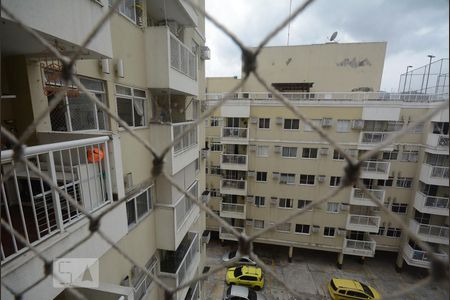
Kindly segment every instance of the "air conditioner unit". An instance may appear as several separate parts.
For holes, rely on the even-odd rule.
[[[329,149],[327,148],[320,148],[319,150],[319,154],[323,156],[327,156],[329,152]]]
[[[210,191],[208,190],[206,190],[202,192],[201,199],[203,203],[208,203],[210,199]]]
[[[204,159],[208,157],[209,153],[209,149],[208,148],[204,148],[200,150],[201,158]]]
[[[278,198],[276,197],[271,197],[270,201],[271,205],[277,205],[278,203]]]
[[[257,146],[253,144],[250,144],[249,146],[249,150],[252,151],[256,151]]]
[[[257,124],[258,122],[258,118],[256,117],[251,117],[250,119],[250,123],[253,124]]]
[[[350,206],[348,203],[341,203],[340,206],[340,210],[344,211],[348,211]]]
[[[320,226],[318,225],[313,225],[311,231],[314,233],[318,233],[320,230]]]
[[[326,175],[318,175],[317,180],[318,178],[318,182],[323,183],[325,181]]]
[[[278,145],[275,145],[274,148],[274,152],[277,153],[281,153],[281,151],[282,147]]]
[[[200,49],[200,58],[203,60],[209,60],[210,58],[210,51],[209,47],[205,46],[201,46]]]
[[[364,126],[364,120],[356,119],[354,120],[352,120],[352,129],[362,129]]]
[[[254,196],[252,195],[247,195],[246,200],[246,201],[250,203],[254,203]]]
[[[246,226],[252,226],[253,224],[253,219],[246,219],[245,224],[246,222]]]
[[[247,174],[248,177],[255,177],[256,175],[256,171],[248,171]]]
[[[332,118],[323,118],[321,122],[322,127],[331,127],[332,125]]]
[[[281,117],[276,117],[276,124],[278,125],[282,125],[283,123],[283,118]]]
[[[280,177],[280,173],[278,172],[272,172],[272,177],[274,180],[278,180]]]

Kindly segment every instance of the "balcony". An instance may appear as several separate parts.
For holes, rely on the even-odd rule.
[[[231,233],[232,232],[228,230],[224,227],[220,227],[219,230],[219,238],[225,240],[232,240],[237,241],[237,239],[235,235]],[[244,227],[239,227],[233,226],[234,229],[241,233],[244,232]]]
[[[358,149],[363,150],[368,150],[372,149],[382,142],[387,139],[390,133],[388,132],[362,132],[361,131],[359,140]],[[392,151],[393,149],[393,145],[389,145],[382,149],[385,150]]]
[[[435,166],[423,163],[421,167],[420,176],[420,180],[425,183],[428,184],[433,185],[448,186],[449,182],[449,167],[447,166]]]
[[[198,218],[200,210],[197,205],[183,194],[174,204],[168,204],[156,203],[156,222],[161,228],[165,228],[165,230],[160,230],[156,231],[156,237],[157,247],[160,249],[169,250],[173,251],[178,248],[183,238],[190,229],[192,225]],[[198,199],[198,182],[196,180],[186,191],[197,199]]]
[[[376,242],[372,240],[356,240],[344,238],[343,253],[345,254],[368,257],[373,257],[375,253],[376,246]]]
[[[352,188],[351,198],[349,203],[352,205],[368,206],[377,207],[376,203],[373,202],[371,198],[364,193],[361,189],[357,188]],[[368,190],[379,202],[380,203],[384,203],[385,195],[385,191],[383,190],[369,189]]]
[[[221,133],[221,142],[225,143],[236,144],[248,144],[249,140],[248,133],[248,129],[246,128],[232,127],[223,127]]]
[[[74,54],[96,24],[109,9],[108,5],[102,5],[94,1],[89,0],[75,1],[68,0],[54,1],[37,1],[27,2],[11,0],[4,0],[1,4],[9,9],[18,19],[24,22],[27,26],[41,34],[50,44],[58,43],[58,48],[64,49],[64,55],[69,56]],[[11,20],[2,12],[1,15],[2,25],[1,36],[1,47],[2,55],[37,55],[42,57],[46,49],[40,43],[36,42],[35,38]],[[110,20],[106,21],[101,29],[95,36],[83,52],[82,58],[97,58],[112,57],[112,46],[110,26]]]
[[[389,175],[390,167],[390,162],[378,161],[363,161],[361,164],[361,178],[376,179],[388,179]]]
[[[419,235],[420,238],[425,241],[438,244],[444,244],[449,245],[449,228],[445,226],[439,226],[419,223],[415,220],[410,220],[409,229]]]
[[[188,2],[180,0],[146,0],[147,3],[148,13],[153,19],[158,20],[173,20],[182,25],[189,27],[197,27],[199,19],[197,13],[192,6]]]
[[[449,206],[448,208],[449,201],[449,197],[444,197],[430,196],[425,194],[421,192],[416,192],[414,204],[415,208],[422,213],[432,214],[436,215],[447,216],[449,215]]]
[[[237,195],[246,196],[247,194],[247,181],[245,180],[225,179],[221,179],[220,189],[220,193],[223,194]]]
[[[246,204],[241,204],[227,203],[222,200],[220,206],[220,216],[225,218],[229,218],[246,219]]]
[[[188,121],[190,122],[174,123],[162,123],[156,122],[150,123],[150,140],[157,153],[159,153],[164,150],[166,146],[170,145],[178,136],[184,136],[171,148],[170,155],[165,158],[165,167],[170,174],[174,175],[197,159],[199,157],[198,136],[198,126],[189,132],[184,134],[194,123],[194,121]]]
[[[449,136],[447,135],[441,134],[437,134],[429,133],[427,136],[426,145],[430,146],[431,147],[436,148],[436,150],[440,150],[445,151],[448,155],[449,143]]]
[[[239,170],[244,171],[248,170],[248,156],[246,155],[232,154],[222,154],[221,157],[221,169],[234,170]]]
[[[162,251],[161,255],[160,270],[160,277],[167,285],[173,288],[190,280],[196,275],[198,266],[200,261],[200,249],[199,234],[197,233],[188,232],[179,246],[176,251]],[[186,288],[179,291],[174,295],[174,299],[185,299],[189,288]]]
[[[346,229],[349,230],[367,232],[371,232],[375,233],[378,232],[381,218],[380,216],[373,216],[359,215],[349,214],[347,218]]]
[[[408,265],[425,268],[430,268],[430,262],[428,257],[427,252],[420,250],[414,249],[408,244],[406,244],[403,249],[403,257]],[[435,255],[443,260],[448,259],[448,255],[446,253],[442,252],[443,253],[434,253]]]
[[[169,27],[163,26],[158,27],[145,27],[145,43],[146,51],[153,54],[146,56],[147,68],[147,86],[153,89],[169,89],[182,94],[187,94],[197,96],[198,92],[197,67],[197,58],[186,45],[185,45],[174,35],[170,32]]]

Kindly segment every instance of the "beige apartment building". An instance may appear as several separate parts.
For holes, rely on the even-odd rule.
[[[205,214],[165,179],[152,177],[153,157],[141,143],[107,114],[87,99],[87,94],[71,84],[61,103],[39,122],[24,151],[26,158],[92,215],[98,216],[112,209],[101,218],[100,230],[133,260],[161,278],[167,286],[174,288],[202,271],[207,237],[202,237],[205,226]],[[87,47],[82,50],[80,59],[75,63],[75,72],[88,91],[131,127],[134,134],[160,152],[186,130],[199,115],[205,86],[204,60],[209,59],[209,50],[205,45],[205,20],[191,5],[179,0],[124,0]],[[99,286],[79,289],[88,299],[163,299],[165,291],[140,269],[115,250],[96,233],[89,237],[89,220],[63,197],[53,190],[30,168],[13,160],[13,144],[2,135],[1,146],[1,217],[49,260],[61,258],[86,258],[98,263]],[[47,109],[50,101],[63,85],[61,63],[56,57],[2,11],[1,18],[1,125],[19,137],[36,118]],[[54,0],[24,1],[4,0],[2,5],[66,56],[71,56],[79,49],[88,33],[108,10],[113,1],[101,0]],[[52,275],[45,276],[43,262],[18,239],[2,228],[1,243],[2,299],[14,299],[13,294],[23,294],[22,299],[73,299],[64,287],[54,288]],[[200,199],[205,187],[205,160],[200,157],[200,145],[204,145],[204,126],[198,126],[170,149],[165,157],[164,171],[187,192]],[[173,299],[201,299],[203,285],[199,282],[177,292]],[[204,0],[197,0],[197,4],[204,8]],[[12,175],[3,182],[3,176],[8,173]]]
[[[211,200],[208,205],[239,231],[251,235],[335,191],[340,184],[346,163],[341,154],[270,94],[251,76],[239,91],[233,94],[227,93],[239,82],[238,78],[207,78],[207,103],[212,106],[225,97],[231,98],[206,121],[206,140],[210,152],[207,161],[206,187],[210,192]],[[444,101],[448,101],[448,82],[445,94],[395,93],[379,92],[386,48],[384,43],[325,44],[283,47],[265,47],[258,59],[258,71],[268,84],[283,93],[297,109],[353,156],[358,157],[386,139],[389,134],[416,120]],[[437,114],[430,121],[415,128],[383,149],[375,157],[362,163],[361,179],[381,204],[403,220],[409,227],[431,246],[438,256],[448,257],[449,186],[448,181],[448,109]],[[430,263],[425,252],[412,241],[402,229],[358,188],[348,187],[318,206],[258,237],[255,242],[289,247],[287,253],[292,258],[294,247],[300,256],[303,248],[337,253],[337,263],[341,268],[345,256],[376,257],[380,251],[398,252],[397,267],[401,268],[405,262],[409,265],[428,268]],[[206,228],[218,232],[220,240],[236,240],[233,236],[212,219],[207,217]]]

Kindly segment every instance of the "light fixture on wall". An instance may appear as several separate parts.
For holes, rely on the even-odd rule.
[[[124,78],[124,68],[123,61],[122,59],[119,59],[118,58],[116,67],[117,75],[118,76],[122,78]]]
[[[104,74],[110,74],[110,70],[109,59],[105,58],[106,59],[101,59],[101,69]]]

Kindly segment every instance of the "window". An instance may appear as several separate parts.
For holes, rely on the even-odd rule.
[[[339,203],[335,202],[328,202],[327,205],[327,212],[336,213],[340,212],[339,211]]]
[[[324,236],[330,237],[334,237],[335,235],[335,228],[333,227],[324,227]]]
[[[262,129],[269,129],[270,127],[270,118],[259,118],[259,128]]]
[[[126,17],[134,23],[136,23],[136,5],[135,0],[123,0],[119,5],[118,9],[120,14]]]
[[[284,119],[284,129],[293,130],[298,130],[299,128],[299,119]]]
[[[256,156],[261,157],[268,157],[269,155],[269,146],[258,145],[257,147]]]
[[[336,132],[341,132],[339,133],[348,132],[350,131],[351,124],[351,121],[349,120],[338,120],[337,123]]]
[[[390,152],[388,151],[382,152],[382,159],[385,160],[397,160],[398,158],[398,152],[399,151],[395,150]]]
[[[321,119],[314,119],[310,120],[313,125],[317,126],[315,127],[320,127],[321,121]],[[308,124],[304,123],[304,131],[306,132],[310,132],[314,131],[312,127]]]
[[[211,190],[210,188],[210,196],[213,197],[218,197],[222,196],[220,195],[220,191],[221,190],[217,189],[212,188]]]
[[[445,135],[449,134],[449,122],[432,122],[433,127],[432,132],[434,134],[445,134]]]
[[[265,197],[263,196],[255,196],[255,198],[254,202],[256,206],[261,207],[265,206]]]
[[[315,181],[315,175],[300,175],[300,184],[309,185],[314,185]]]
[[[337,176],[331,176],[330,179],[330,186],[336,187],[334,186],[339,186],[341,181],[341,177]]]
[[[347,291],[346,295],[349,296],[350,296],[355,299],[368,299],[368,296],[363,293],[355,291]]]
[[[151,277],[145,272],[139,269],[138,273],[133,276],[132,284],[134,292],[134,299],[138,300],[143,299],[146,293],[153,281],[152,277]],[[156,275],[157,262],[157,258],[153,255],[147,262],[145,265],[146,270],[153,275]]]
[[[301,234],[310,234],[310,225],[304,224],[295,224],[295,232]]]
[[[152,187],[149,187],[144,191],[136,196],[128,200],[126,204],[126,210],[127,214],[128,226],[134,225],[144,217],[152,208]]]
[[[214,152],[221,152],[223,148],[222,144],[216,142],[212,142],[211,145],[211,151]]]
[[[278,207],[281,208],[292,208],[293,206],[293,199],[287,198],[280,198],[279,200]]]
[[[294,157],[294,159],[297,155],[297,147],[282,147],[282,157]]]
[[[394,185],[393,184],[394,177],[390,177],[386,180],[381,180],[380,178],[377,182],[377,185],[380,186],[390,187]]]
[[[374,235],[383,236],[385,231],[385,227],[380,226],[378,232],[374,233],[369,233],[372,235]]]
[[[333,152],[333,159],[336,160],[344,160],[344,158],[343,154],[339,151],[335,149]]]
[[[283,184],[294,184],[295,182],[295,174],[291,173],[281,173],[280,176],[280,183]]]
[[[255,229],[263,229],[264,227],[264,220],[260,220],[254,219],[253,221],[253,225]]]
[[[406,214],[407,212],[407,210],[408,204],[404,203],[393,203],[391,207],[391,211],[400,214]]]
[[[408,132],[414,134],[418,133],[422,133],[424,128],[424,123],[422,122],[420,123],[416,126],[408,130]]]
[[[221,170],[219,166],[210,166],[209,171],[210,169],[210,174],[213,175],[221,175]]]
[[[401,228],[396,228],[388,227],[387,231],[386,232],[386,236],[390,237],[394,237],[399,238],[401,235]]]
[[[147,125],[147,106],[146,91],[144,90],[137,89],[116,85],[116,95],[117,109],[119,117],[127,123],[127,125],[134,127],[142,127]]]
[[[387,131],[390,132],[394,131],[398,131],[402,129],[404,125],[404,122],[400,121],[388,121],[387,124]]]
[[[412,178],[402,177],[398,177],[396,183],[396,185],[397,187],[408,188],[412,187]]]
[[[267,180],[267,172],[257,171],[256,181],[261,182],[266,182]]]
[[[302,153],[302,158],[317,158],[318,149],[316,148],[303,148]]]
[[[92,103],[86,94],[80,91],[79,95],[68,95],[64,96],[62,101],[50,112],[51,127],[53,131],[70,131],[93,130],[104,130],[108,129],[107,114],[97,107],[96,103]],[[106,96],[103,81],[80,77],[80,81],[86,88],[90,94],[106,105]],[[54,95],[48,96],[48,102],[53,99]]]
[[[298,201],[298,205],[297,207],[298,209],[302,209],[308,205],[309,205],[313,202],[310,200],[303,200],[299,199]],[[308,209],[311,211],[312,209],[313,208]]]
[[[418,157],[419,153],[418,151],[403,151],[401,155],[401,156],[400,160],[403,161],[412,162],[416,162],[418,161]]]
[[[283,224],[279,224],[276,226],[276,230],[282,232],[290,232],[291,224],[292,223],[281,223]]]
[[[211,127],[219,127],[221,122],[222,118],[218,117],[210,117],[210,123],[209,123]]]

